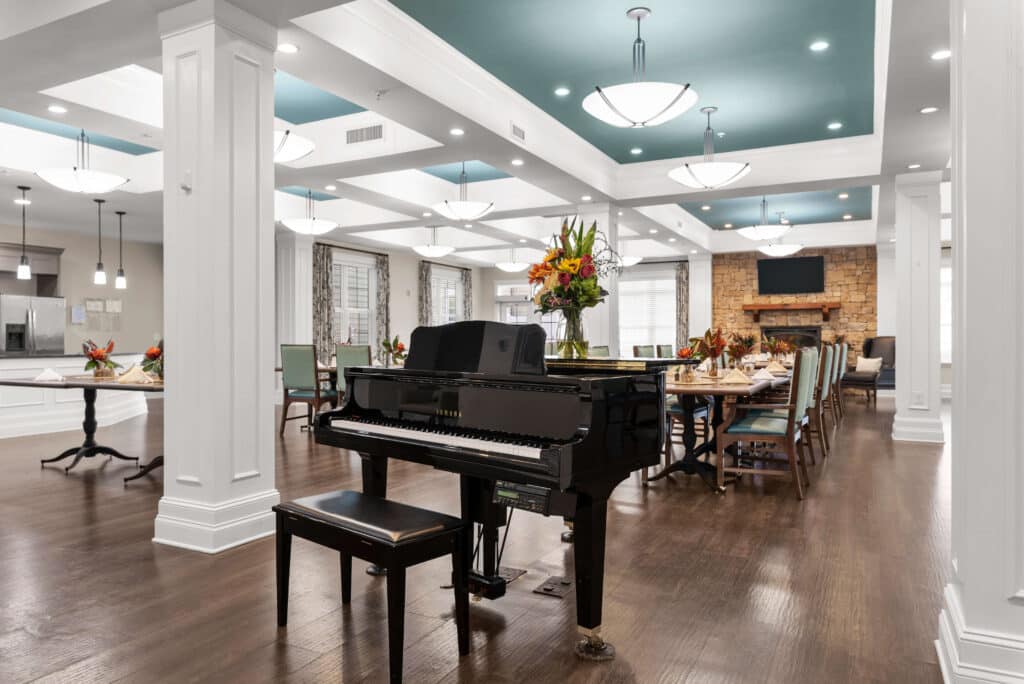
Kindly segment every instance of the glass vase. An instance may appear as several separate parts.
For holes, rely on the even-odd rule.
[[[563,359],[586,359],[588,355],[589,344],[584,338],[582,322],[582,309],[576,308],[566,308],[561,310],[564,320],[564,324],[561,338],[558,342],[558,356]]]

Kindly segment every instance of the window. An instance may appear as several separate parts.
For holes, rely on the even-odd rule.
[[[676,345],[676,280],[673,271],[652,272],[641,272],[632,277],[621,279],[618,287],[620,348],[623,355],[631,355],[634,345],[656,345],[663,344]]]
[[[376,347],[376,273],[375,260],[371,256],[340,250],[333,250],[332,268],[333,324],[334,343],[341,344],[346,343]]]
[[[549,342],[557,339],[562,318],[560,314],[556,312],[541,314],[536,311],[536,306],[532,300],[532,287],[528,284],[521,281],[514,282],[498,282],[495,286],[495,297],[497,304],[497,320],[505,323],[518,324],[535,323],[540,325],[545,331]]]
[[[465,308],[463,283],[461,270],[434,265],[431,270],[431,325],[440,325],[463,320]]]
[[[949,365],[952,361],[952,340],[953,336],[952,317],[952,266],[941,266],[940,271],[940,289],[939,293],[940,311],[940,362]]]

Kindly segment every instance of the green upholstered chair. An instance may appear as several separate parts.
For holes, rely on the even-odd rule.
[[[839,420],[843,419],[845,415],[845,406],[843,400],[842,383],[842,379],[845,374],[848,364],[848,343],[844,342],[837,345],[836,353],[837,357],[834,364],[833,385],[831,392],[831,402]]]
[[[830,456],[832,438],[827,428],[826,418],[828,402],[831,395],[831,379],[833,371],[833,366],[838,356],[835,352],[834,345],[822,344],[821,353],[814,386],[814,392],[809,413],[810,422],[808,428],[812,435],[817,435],[823,458]]]
[[[283,435],[286,422],[305,417],[300,415],[289,418],[287,414],[290,406],[295,403],[307,404],[306,427],[311,426],[313,413],[325,403],[330,403],[333,407],[337,405],[338,393],[334,388],[322,388],[316,361],[316,353],[313,345],[303,345],[281,344],[282,385],[284,393],[279,434]]]
[[[656,349],[658,358],[671,358],[675,357],[673,345],[665,344],[659,344]]]
[[[726,473],[751,473],[757,475],[790,478],[799,499],[803,499],[805,486],[809,484],[804,448],[803,419],[810,403],[811,383],[808,378],[814,373],[816,351],[804,348],[796,356],[790,390],[785,404],[762,404],[754,403],[738,405],[732,418],[719,426],[716,436],[717,448],[716,468],[718,486],[724,487]],[[732,466],[726,466],[726,448],[737,443],[756,443],[764,447],[755,451],[747,449],[742,459],[777,464],[788,463],[788,468],[759,468],[743,465],[736,459]],[[784,459],[777,456],[780,451],[786,455]]]
[[[637,358],[653,358],[655,355],[655,350],[654,345],[633,345],[633,356]]]
[[[592,357],[604,358],[610,356],[609,347],[606,345],[600,345],[598,346],[593,346],[589,347],[589,356]]]
[[[371,349],[369,345],[350,345],[338,344],[335,350],[335,363],[337,375],[337,389],[340,397],[344,394],[346,387],[345,383],[344,370],[350,367],[367,366],[371,366]]]

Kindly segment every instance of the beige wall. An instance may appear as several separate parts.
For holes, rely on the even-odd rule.
[[[94,235],[29,228],[27,242],[31,245],[64,248],[60,263],[59,295],[66,298],[68,316],[64,350],[68,353],[78,352],[84,339],[91,338],[100,343],[112,337],[118,350],[125,353],[141,353],[163,332],[163,250],[160,244],[124,241],[124,266],[128,282],[127,290],[114,290],[113,283],[118,263],[118,248],[115,229],[112,237],[108,226],[103,239],[104,262],[108,277],[108,286],[94,286],[92,282],[97,256],[97,243]],[[84,304],[86,298],[122,299],[121,331],[107,331],[70,324],[71,306]],[[21,227],[0,225],[0,242],[21,242]],[[0,292],[20,293],[15,289],[4,289],[5,280],[0,280]]]

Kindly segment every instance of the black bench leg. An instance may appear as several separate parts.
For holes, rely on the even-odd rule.
[[[452,582],[455,595],[455,620],[457,629],[459,653],[463,655],[469,654],[470,646],[469,613],[468,576],[469,569],[468,530],[464,528],[457,536],[452,557],[453,571]]]
[[[352,571],[352,556],[341,552],[340,557],[341,581],[342,604],[346,604],[350,603],[351,599]]]
[[[276,547],[277,610],[279,626],[286,626],[287,618],[291,541],[292,535],[285,528],[282,514],[278,514],[277,518]]]
[[[404,567],[388,567],[387,572],[387,594],[389,665],[391,682],[402,682],[403,654],[404,623],[406,571]]]

